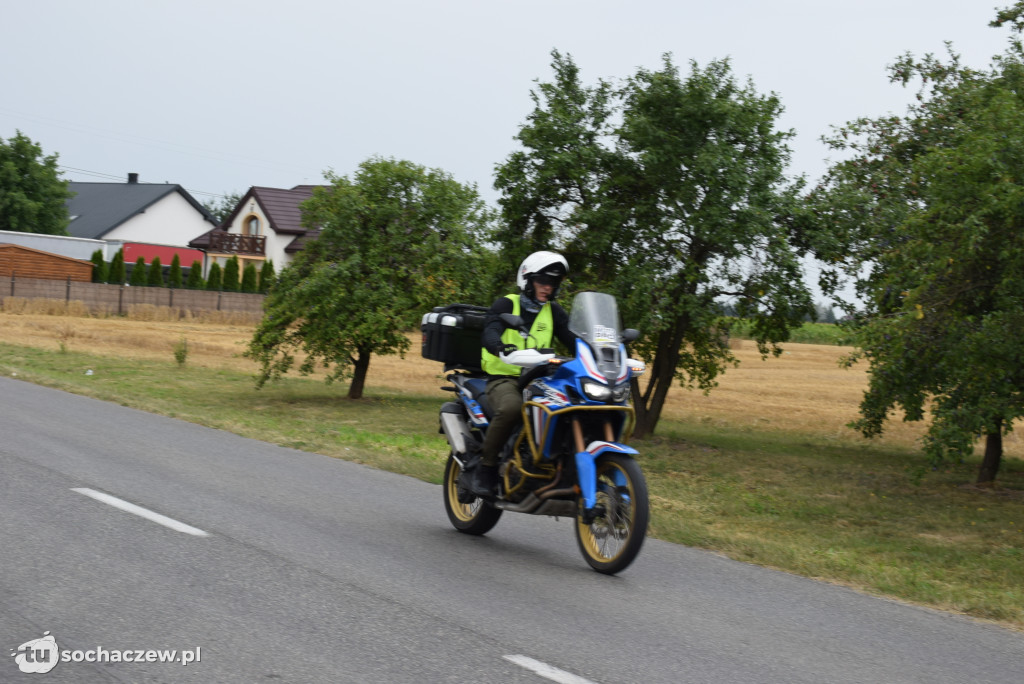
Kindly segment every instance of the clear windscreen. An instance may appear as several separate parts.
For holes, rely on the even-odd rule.
[[[621,328],[616,299],[610,294],[594,292],[581,292],[574,298],[570,315],[569,326],[570,330],[589,345],[593,351],[598,368],[605,378],[612,380],[623,376],[625,358],[620,352],[620,338]]]

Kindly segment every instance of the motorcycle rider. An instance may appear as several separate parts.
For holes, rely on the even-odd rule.
[[[475,496],[493,498],[499,478],[498,469],[499,459],[503,446],[521,421],[522,394],[516,383],[522,368],[503,362],[498,355],[526,348],[550,348],[555,337],[572,350],[576,336],[568,329],[569,315],[555,300],[562,281],[568,273],[568,263],[562,255],[548,251],[538,251],[526,257],[519,268],[516,280],[520,292],[498,298],[489,309],[482,336],[482,368],[488,375],[486,398],[493,412],[482,447],[479,464],[470,470],[471,476],[466,488]],[[507,328],[500,317],[504,312],[522,317],[531,336],[525,340],[517,330]]]

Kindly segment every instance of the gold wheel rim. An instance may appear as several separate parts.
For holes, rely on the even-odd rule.
[[[579,537],[586,552],[591,558],[602,563],[611,563],[620,557],[626,550],[634,532],[636,501],[634,483],[624,469],[613,463],[606,463],[598,473],[598,483],[613,468],[625,475],[630,503],[626,508],[625,515],[621,515],[615,503],[607,492],[598,491],[597,503],[605,505],[606,511],[616,511],[612,514],[598,519],[588,525],[583,523],[581,518],[577,518]]]
[[[448,495],[448,500],[453,513],[461,522],[471,522],[477,515],[482,504],[481,499],[475,499],[472,503],[466,504],[461,503],[458,499],[458,486],[457,481],[462,469],[455,463],[453,463],[447,483]]]

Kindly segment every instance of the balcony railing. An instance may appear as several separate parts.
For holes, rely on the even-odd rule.
[[[223,253],[265,255],[265,237],[244,235],[218,231],[211,233],[209,251]]]

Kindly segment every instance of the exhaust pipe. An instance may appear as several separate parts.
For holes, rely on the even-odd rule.
[[[492,504],[495,508],[512,512],[563,517],[575,517],[577,510],[577,505],[575,501],[558,499],[552,500],[551,496],[562,496],[575,493],[573,488],[554,490],[538,497],[535,493],[530,493],[519,504],[505,501],[497,501]]]
[[[514,503],[506,501],[497,501],[493,503],[493,506],[498,509],[521,513],[533,513],[542,503],[535,494],[531,492],[520,503]]]

